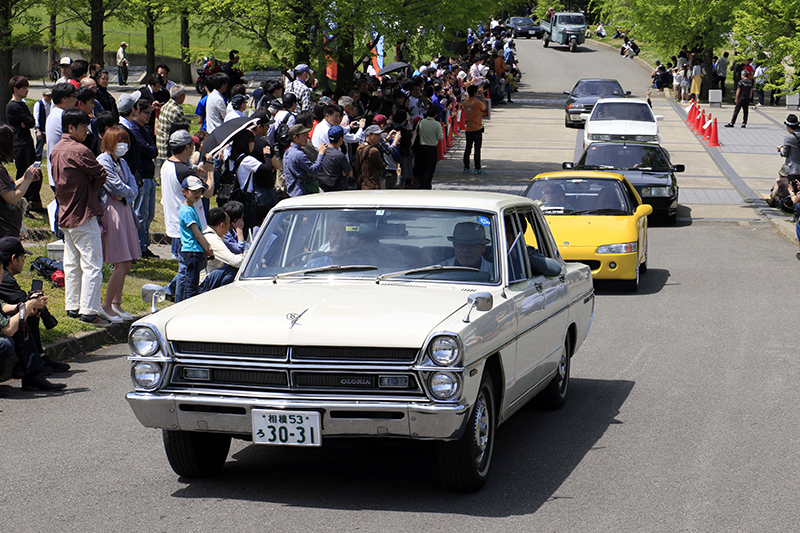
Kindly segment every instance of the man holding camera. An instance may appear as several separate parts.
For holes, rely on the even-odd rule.
[[[15,353],[20,362],[19,371],[23,390],[38,390],[49,391],[62,389],[67,385],[51,383],[44,377],[54,372],[63,372],[69,370],[69,365],[52,360],[46,356],[42,357],[43,350],[39,333],[39,323],[40,317],[47,327],[54,327],[57,323],[46,309],[47,298],[40,288],[28,294],[21,289],[14,278],[24,267],[26,251],[16,237],[5,237],[0,240],[0,257],[2,261],[2,282],[0,286],[0,360],[0,367],[11,353]]]

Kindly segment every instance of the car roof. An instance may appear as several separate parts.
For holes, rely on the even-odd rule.
[[[499,211],[507,207],[522,204],[534,204],[533,202],[520,196],[497,193],[441,190],[374,190],[372,191],[345,191],[305,195],[281,201],[274,209],[326,207],[331,208],[354,207],[400,207],[473,209],[488,211]]]
[[[619,81],[615,79],[605,78],[580,78],[576,84],[582,82],[614,82],[619,84]]]
[[[591,143],[591,145],[587,146],[587,151],[590,146],[639,146],[651,148],[655,147],[659,148],[663,150],[663,148],[660,144],[636,141],[595,141]]]
[[[632,99],[628,98],[624,99],[616,98],[602,98],[597,101],[596,105],[603,103],[611,103],[628,105],[635,104],[641,104],[648,105],[646,100],[640,99]]]
[[[601,179],[608,179],[620,181],[628,181],[623,175],[616,172],[595,171],[587,170],[568,170],[566,171],[558,171],[541,173],[535,176],[532,180],[551,178],[561,179],[578,178]]]

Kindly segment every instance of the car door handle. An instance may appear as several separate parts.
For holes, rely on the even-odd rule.
[[[538,292],[543,292],[543,285],[540,283],[535,283],[534,286]]]

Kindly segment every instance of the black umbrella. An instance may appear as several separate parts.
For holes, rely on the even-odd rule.
[[[216,128],[206,139],[201,150],[201,160],[205,160],[205,156],[210,153],[213,156],[228,144],[236,134],[255,125],[260,120],[261,116],[256,115],[248,117],[241,117],[227,121]]]
[[[409,64],[404,62],[394,62],[385,66],[378,72],[378,76],[382,76],[396,71],[402,70],[409,67]]]

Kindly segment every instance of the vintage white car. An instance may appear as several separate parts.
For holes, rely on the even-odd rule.
[[[592,142],[603,141],[629,141],[659,143],[661,138],[657,120],[663,119],[663,115],[655,115],[646,100],[636,99],[604,98],[597,101],[590,113],[584,113],[579,116],[585,120],[583,147],[585,150]]]
[[[569,387],[570,360],[587,336],[594,308],[594,290],[588,266],[564,263],[541,212],[531,199],[501,194],[418,191],[353,191],[310,195],[283,201],[273,210],[257,236],[234,283],[161,310],[134,323],[129,335],[131,376],[135,390],[126,397],[142,425],[162,429],[167,458],[176,473],[189,477],[211,476],[224,466],[232,437],[264,445],[319,446],[336,437],[402,438],[439,441],[438,461],[445,486],[461,492],[480,489],[489,473],[497,426],[536,395],[549,409],[564,405]]]

